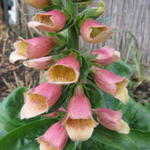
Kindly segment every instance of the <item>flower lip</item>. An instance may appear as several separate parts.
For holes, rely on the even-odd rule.
[[[52,65],[46,73],[45,76],[46,74],[46,80],[47,78],[48,82],[56,84],[69,84],[77,82],[77,81],[79,77],[80,64],[79,63],[77,59],[72,56],[67,56],[63,58],[62,58],[55,63],[57,64]]]
[[[112,30],[107,26],[96,21],[91,19],[86,19],[88,20],[83,20],[85,21],[81,24],[80,31],[81,35],[85,41],[86,40],[87,42],[96,43],[101,43],[108,39],[112,34]]]
[[[100,26],[102,27],[92,27],[91,30],[90,37],[92,38],[96,38],[96,36],[97,36],[103,32],[106,32],[109,28],[105,26]]]
[[[78,80],[79,72],[78,72],[74,69],[68,66],[62,64],[61,66],[60,64],[52,66],[48,72],[47,71],[48,81],[53,83],[54,82],[58,84],[64,84],[73,83],[77,81]]]
[[[65,121],[65,125],[67,132],[68,133],[70,138],[74,141],[83,141],[88,140],[91,136],[93,132],[94,128],[95,127],[97,126],[97,122],[92,118],[86,119],[73,119],[69,118]]]

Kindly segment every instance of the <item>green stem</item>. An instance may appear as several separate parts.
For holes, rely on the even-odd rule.
[[[75,24],[72,25],[72,26],[68,28],[68,40],[67,42],[68,48],[78,49],[79,47],[79,37],[75,27]],[[72,2],[72,0],[66,0],[66,9],[70,12],[72,16],[74,21],[75,21],[76,18],[78,14],[78,10],[77,5]]]

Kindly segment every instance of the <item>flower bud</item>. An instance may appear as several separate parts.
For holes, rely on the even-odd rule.
[[[84,94],[82,87],[78,86],[79,87],[76,87],[74,96],[71,99],[68,105],[68,113],[65,122],[65,126],[68,134],[70,138],[74,141],[83,141],[88,140],[91,136],[93,132],[94,129],[97,125],[96,121],[93,119],[92,114],[92,110],[91,105],[88,99]]]
[[[31,6],[37,8],[42,9],[47,7],[51,5],[52,5],[52,1],[50,0],[24,0],[25,2],[26,3]]]
[[[61,122],[58,122],[56,123],[49,128],[44,134],[45,135],[43,135],[36,140],[40,143],[40,150],[63,150],[63,147],[64,149],[66,142],[67,144],[68,136],[66,130],[62,124]]]
[[[40,70],[42,69],[46,69],[50,67],[48,66],[54,62],[54,58],[53,60],[52,56],[48,56],[46,57],[38,58],[25,61],[22,63],[27,67],[28,67]]]
[[[99,17],[104,13],[105,9],[105,4],[102,0],[100,3],[99,1],[99,6],[97,7],[93,7],[88,9],[83,13],[84,17],[84,19],[86,19],[90,18],[95,19]]]
[[[98,108],[100,109],[96,109],[97,118],[100,124],[109,129],[112,130],[116,131],[120,133],[127,134],[129,133],[130,129],[127,123],[123,120],[122,119],[122,112],[120,111],[114,111],[110,109],[106,108]]]
[[[23,60],[27,59],[38,58],[45,56],[50,52],[52,51],[52,49],[56,44],[56,42],[54,38],[46,37],[39,37],[35,38],[29,39],[26,40],[22,38],[21,39],[20,37],[18,41],[14,43],[15,51],[11,53],[10,57],[9,59],[11,63],[14,63],[19,60]]]
[[[40,29],[46,31],[53,32],[57,32],[63,29],[66,23],[67,19],[63,12],[62,12],[59,10],[53,10],[48,12],[42,13],[37,13],[28,24],[29,27]]]
[[[114,62],[118,61],[120,58],[120,52],[116,51],[115,50],[115,49],[111,47],[106,46],[104,47],[103,47],[100,49],[92,51],[91,54],[97,55],[95,60],[94,60],[95,62],[101,64],[99,65],[103,65],[103,66],[112,64]]]
[[[107,70],[96,67],[93,67],[92,69],[96,83],[100,89],[104,90],[103,91],[112,95],[116,98],[118,99],[123,103],[127,103],[129,99],[127,87],[128,83],[128,80],[123,77],[117,75],[111,72],[110,72]]]
[[[72,56],[69,56],[65,57],[56,62],[56,64],[52,65],[46,73],[46,78],[48,82],[55,84],[69,84],[77,82],[77,81],[79,77],[80,64],[79,63],[77,59],[76,59]]]
[[[81,25],[80,27],[80,31],[81,35],[85,41],[92,43],[101,43],[107,40],[112,34],[112,30],[107,26],[96,21],[91,19],[86,19],[88,20],[84,20]]]
[[[21,119],[26,119],[34,117],[48,111],[49,108],[55,104],[61,95],[62,91],[62,89],[61,85],[56,85],[45,82],[43,83],[42,83],[36,87],[32,89],[31,89],[25,93],[25,103],[22,108],[20,114]]]

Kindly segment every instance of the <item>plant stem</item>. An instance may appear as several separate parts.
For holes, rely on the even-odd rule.
[[[79,37],[77,31],[75,27],[75,23],[73,23],[73,25],[72,26],[68,28],[68,40],[67,42],[68,48],[77,49],[79,48]],[[76,18],[78,14],[78,8],[76,4],[71,1],[73,0],[66,0],[66,9],[69,11],[73,18],[73,20],[74,22]]]

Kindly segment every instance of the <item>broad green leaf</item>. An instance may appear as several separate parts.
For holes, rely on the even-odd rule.
[[[150,150],[150,132],[144,132],[137,130],[131,130],[129,134],[127,135],[116,133],[118,132],[111,131],[103,127],[99,126],[94,132],[92,138],[87,141],[82,143],[82,149],[85,150],[131,150]]]
[[[85,83],[84,90],[86,95],[89,99],[91,103],[93,109],[94,108],[100,108],[102,103],[102,94],[99,88],[93,83],[89,81],[86,85]]]
[[[122,108],[123,113],[124,111],[124,119],[129,123],[131,127],[135,129],[139,129],[145,131],[150,131],[150,107],[148,108],[149,107],[145,107],[140,104],[136,102],[132,99],[130,99],[129,103],[127,105],[123,105]]]
[[[76,150],[76,147],[75,142],[74,142],[70,140],[69,140],[66,145],[64,149],[65,150]]]
[[[102,107],[110,108],[111,109],[115,110],[119,109],[119,107],[121,104],[121,102],[115,98],[113,98],[115,97],[111,95],[106,93],[102,92],[103,100]]]
[[[93,134],[92,139],[98,142],[103,143],[107,145],[112,146],[115,148],[122,150],[142,150],[137,146],[137,142],[136,144],[132,139],[130,139],[129,135],[120,134],[116,132],[109,130],[101,126],[98,126],[95,130]]]
[[[102,143],[96,141],[92,139],[90,139],[87,141],[82,143],[82,150],[119,150],[115,148]]]
[[[137,130],[131,130],[130,135],[129,133],[129,138],[133,140],[135,144],[136,143],[138,146],[138,148],[139,146],[141,150],[150,150],[150,132],[145,132]]]
[[[109,70],[118,75],[123,76],[127,78],[130,78],[132,74],[132,69],[128,64],[123,61],[120,60],[120,61],[114,63],[106,67],[105,68]]]
[[[36,138],[42,135],[49,127],[50,126],[58,120],[56,119],[42,119],[44,120],[39,120],[28,123],[17,128],[8,133],[8,134],[0,139],[0,150],[33,150],[38,150],[38,143],[36,142]]]
[[[27,88],[23,87],[18,87],[20,88],[15,89],[10,95],[3,100],[1,101],[0,106],[0,128],[6,131],[9,131],[22,124],[25,121],[21,121],[19,117],[19,114],[24,100],[23,95],[26,90],[27,92]]]

